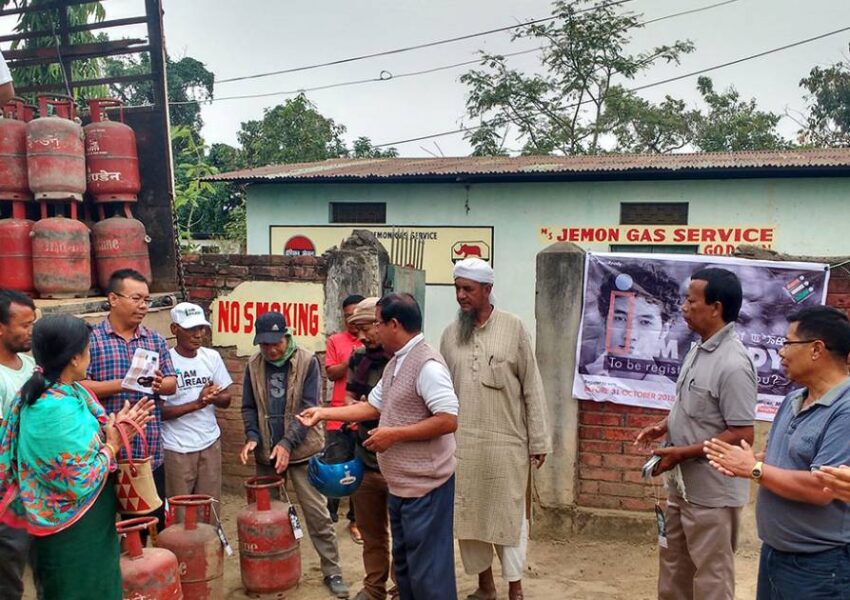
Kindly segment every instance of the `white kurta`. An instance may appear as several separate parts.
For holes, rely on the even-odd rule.
[[[441,342],[441,352],[449,367],[459,401],[459,426],[456,433],[457,459],[455,506],[455,534],[458,539],[474,539],[507,546],[518,546],[522,521],[529,511],[530,455],[551,453],[551,447],[543,388],[530,337],[518,317],[495,309],[484,326],[476,329],[470,342],[462,346],[457,338],[458,322],[453,323],[444,331]]]

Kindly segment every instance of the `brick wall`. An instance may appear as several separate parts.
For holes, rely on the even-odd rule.
[[[655,503],[655,493],[665,497],[663,486],[659,484],[656,489],[642,480],[640,468],[647,459],[647,451],[633,446],[632,442],[640,429],[661,419],[667,411],[613,404],[579,400],[579,443],[577,504],[584,507],[631,510],[651,510]],[[850,269],[839,267],[831,272],[827,298],[828,305],[850,310]]]
[[[211,300],[230,292],[243,281],[269,281],[282,282],[291,281],[324,283],[327,275],[326,261],[321,257],[299,256],[295,257],[279,256],[198,254],[184,256],[185,280],[190,300],[201,305],[208,311]],[[223,483],[226,488],[235,491],[241,490],[243,480],[254,475],[253,462],[243,466],[239,460],[239,453],[245,441],[240,409],[244,374],[248,357],[238,357],[234,347],[217,347],[234,382],[230,389],[232,401],[230,408],[216,411],[222,434]],[[319,361],[323,368],[324,363],[323,354],[319,353]]]

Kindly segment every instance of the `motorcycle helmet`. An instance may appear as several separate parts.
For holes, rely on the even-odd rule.
[[[309,459],[308,466],[308,477],[311,484],[326,497],[336,499],[353,494],[358,489],[362,482],[364,474],[363,463],[358,457],[354,457],[347,461],[334,463],[325,462],[325,452],[320,452]]]

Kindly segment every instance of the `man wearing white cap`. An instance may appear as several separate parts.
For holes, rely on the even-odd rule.
[[[201,307],[184,301],[171,310],[171,332],[176,336],[176,346],[169,350],[177,378],[177,389],[175,394],[163,397],[162,428],[166,477],[166,495],[205,494],[220,500],[221,492],[221,457],[220,430],[215,417],[215,407],[228,408],[231,398],[227,389],[233,382],[219,353],[201,345],[210,326]]]
[[[444,331],[441,342],[441,352],[450,370],[460,405],[457,438],[457,483],[455,499],[455,529],[465,570],[470,575],[478,574],[478,588],[468,600],[490,600],[498,597],[491,564],[494,552],[500,557],[503,578],[509,583],[509,600],[521,600],[523,596],[521,581],[525,565],[530,511],[532,466],[540,468],[551,449],[543,389],[530,337],[519,318],[493,307],[494,271],[487,262],[477,258],[468,258],[456,263],[453,274],[459,311],[457,320]]]

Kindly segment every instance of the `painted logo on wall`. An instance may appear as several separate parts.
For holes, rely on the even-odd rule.
[[[286,256],[315,256],[316,254],[315,244],[308,237],[301,235],[297,235],[288,239],[284,245],[284,249],[283,254]]]
[[[475,257],[490,262],[490,247],[485,241],[478,240],[476,241],[459,241],[452,246],[451,253],[451,259],[454,264],[463,259]]]

